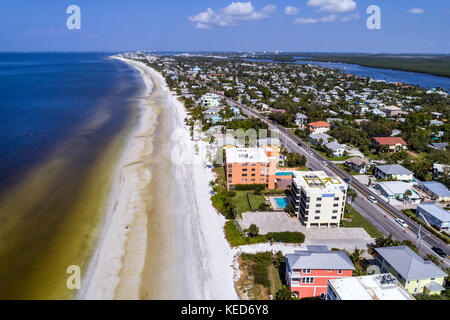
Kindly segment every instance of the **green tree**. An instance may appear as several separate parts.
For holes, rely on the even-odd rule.
[[[285,286],[284,286],[279,290],[278,290],[275,296],[276,300],[293,300],[292,294],[290,290]]]
[[[251,224],[249,228],[249,231],[252,237],[256,237],[257,236],[259,232],[259,228],[254,224]]]

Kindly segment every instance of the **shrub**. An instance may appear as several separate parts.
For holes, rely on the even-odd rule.
[[[254,277],[254,281],[256,284],[260,284],[267,288],[270,288],[270,282],[268,278],[268,275],[267,264],[256,263],[255,264],[251,266],[251,273]]]
[[[272,233],[267,233],[266,236],[268,239],[272,239],[275,241],[279,241],[287,243],[303,243],[305,239],[305,235],[299,232],[280,232],[276,233],[274,232],[270,232]]]
[[[261,191],[265,189],[265,184],[238,184],[236,185],[235,186],[235,190],[240,191],[245,191],[250,190]]]

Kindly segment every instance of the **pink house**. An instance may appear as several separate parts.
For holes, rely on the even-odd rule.
[[[300,251],[295,251],[294,254],[286,254],[286,278],[287,284],[291,291],[300,298],[317,297],[325,299],[327,290],[328,280],[345,277],[351,277],[355,268],[345,251],[329,251],[326,246],[308,246],[308,250]]]

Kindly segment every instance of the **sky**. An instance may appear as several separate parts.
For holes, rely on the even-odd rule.
[[[0,1],[0,51],[124,51],[139,50],[162,51],[266,51],[305,52],[356,52],[379,53],[450,53],[450,0],[263,0],[241,1],[219,0],[213,1],[191,0],[27,0]],[[370,30],[367,26],[367,9],[371,4],[380,7],[381,28]],[[80,29],[68,29],[66,23],[70,15],[66,11],[71,4],[80,7]]]

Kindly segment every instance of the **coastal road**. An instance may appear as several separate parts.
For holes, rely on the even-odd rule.
[[[402,213],[387,203],[382,199],[347,173],[335,165],[316,151],[298,137],[292,134],[285,128],[276,124],[264,116],[252,109],[228,98],[218,92],[214,92],[227,100],[228,105],[239,107],[245,115],[252,117],[257,117],[268,125],[270,130],[278,130],[280,133],[280,139],[283,144],[293,152],[304,154],[307,158],[307,166],[313,170],[321,170],[330,175],[336,175],[340,177],[350,184],[357,193],[356,199],[352,202],[352,206],[374,225],[381,232],[385,235],[392,234],[393,238],[399,240],[409,240],[415,243],[419,229],[419,225]],[[421,239],[418,243],[419,252],[425,255],[430,254],[435,256],[441,261],[441,265],[445,268],[450,267],[450,262],[448,258],[450,253],[449,246],[424,228],[421,228]],[[443,259],[430,249],[435,246],[440,247],[447,254],[447,258]],[[401,218],[407,223],[409,227],[405,229],[394,220],[397,218]],[[375,205],[366,199],[370,195],[378,199]]]

